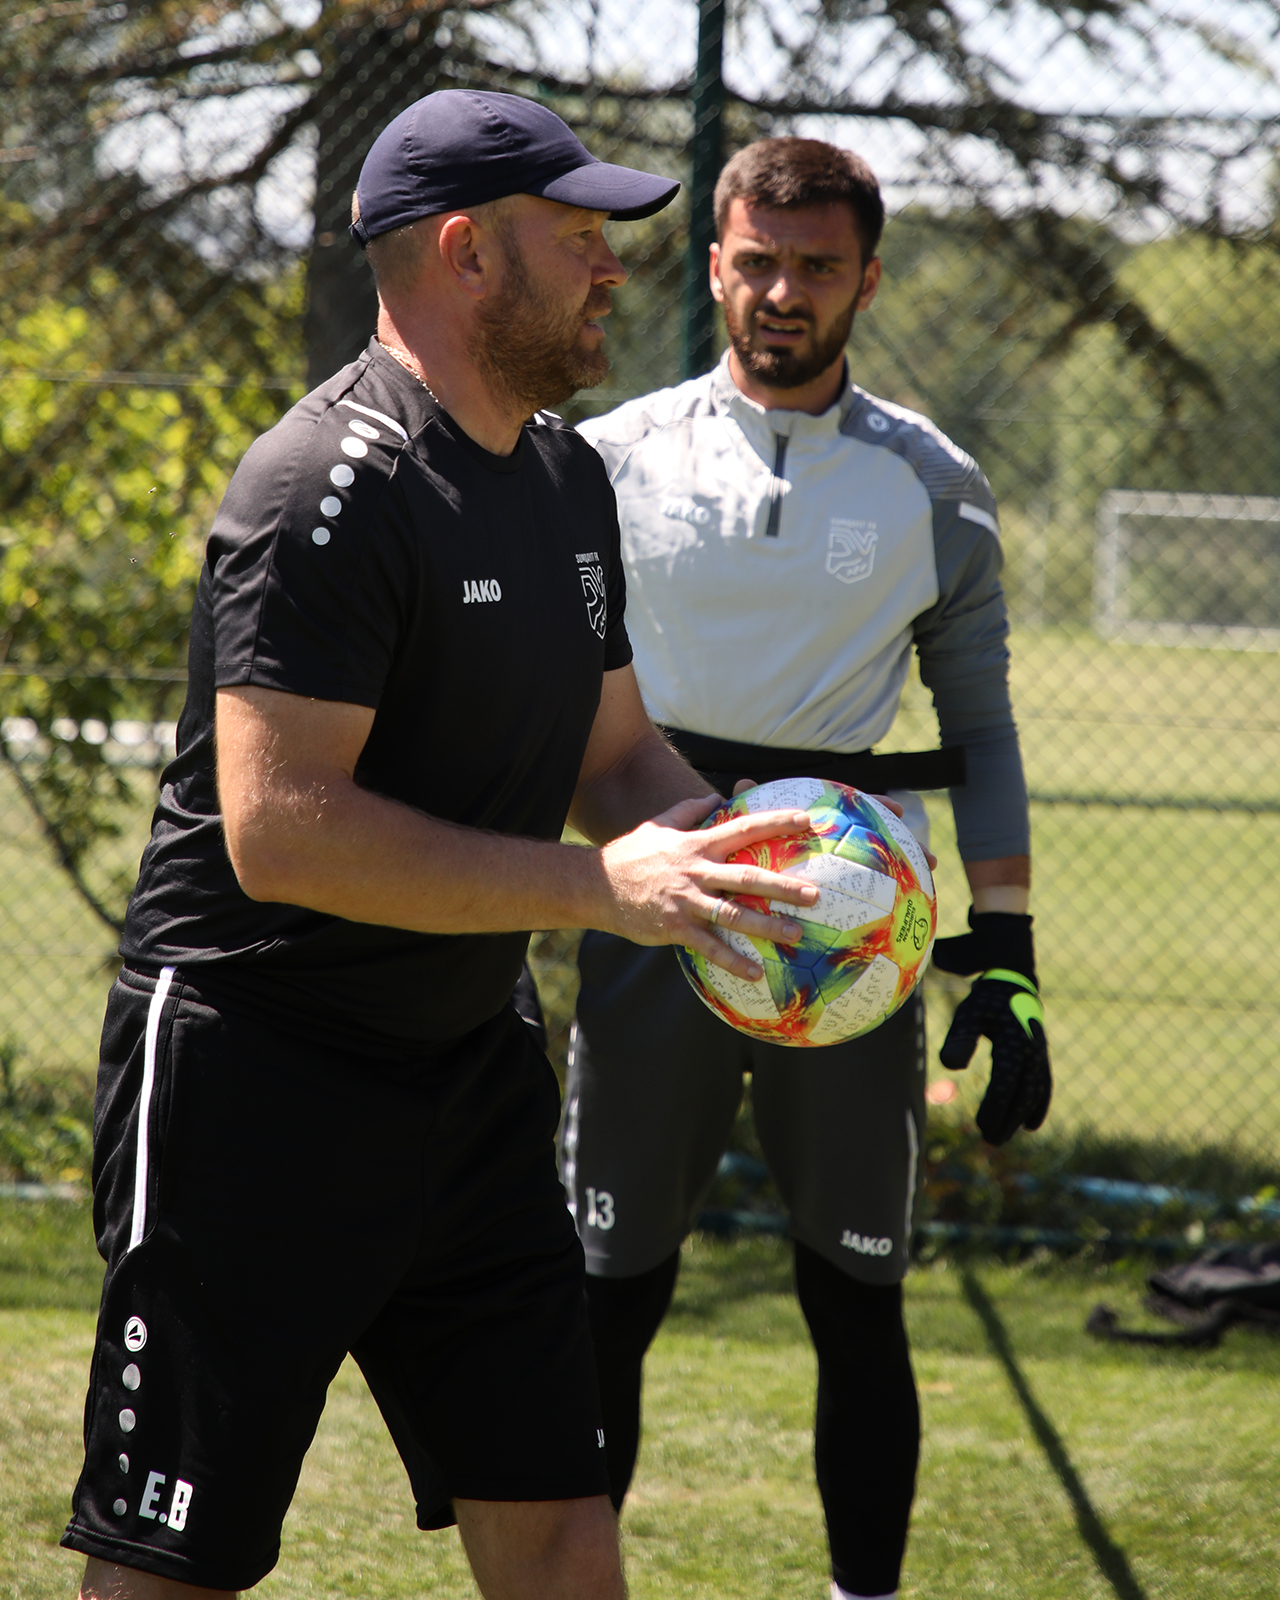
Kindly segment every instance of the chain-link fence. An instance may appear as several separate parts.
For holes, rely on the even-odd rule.
[[[1058,0],[926,6],[857,0],[670,0],[641,9],[610,0],[438,3],[63,4],[27,9],[0,4],[0,272],[7,311],[0,338],[0,1042],[30,1070],[91,1063],[118,923],[182,693],[185,621],[204,534],[229,472],[253,435],[364,345],[373,324],[372,284],[345,230],[355,173],[374,133],[403,106],[434,87],[485,86],[536,96],[562,114],[597,154],[684,178],[676,206],[612,234],[632,273],[609,323],[612,374],[569,414],[596,411],[708,365],[720,343],[704,290],[709,186],[723,157],[761,133],[810,132],[861,150],[879,171],[890,207],[882,294],[853,330],[851,372],[870,391],[924,411],[981,461],[1000,498],[1013,620],[1015,701],[1033,798],[1037,933],[1059,1087],[1049,1132],[1115,1172],[1153,1181],[1210,1152],[1254,1185],[1280,1164],[1280,957],[1270,929],[1280,910],[1280,340],[1275,158],[1280,119],[1276,0],[1161,0],[1072,7]],[[574,990],[571,937],[534,942],[560,1054]],[[968,903],[945,804],[932,801],[945,933],[958,930]],[[925,748],[937,740],[928,699],[913,681],[887,748]],[[957,990],[929,979],[935,1040]],[[971,1111],[979,1084],[965,1081],[944,1118]]]

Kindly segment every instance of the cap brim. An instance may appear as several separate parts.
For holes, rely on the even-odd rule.
[[[606,212],[616,220],[637,220],[654,214],[671,202],[681,186],[679,181],[616,165],[594,161],[526,191],[560,203]]]

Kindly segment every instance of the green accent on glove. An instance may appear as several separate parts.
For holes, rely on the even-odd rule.
[[[1045,1024],[1045,1013],[1035,985],[1022,975],[1008,969],[994,968],[981,974],[982,978],[1011,983],[1026,991],[1010,998],[1010,1010],[1029,1039],[1031,1036],[1030,1021],[1038,1021],[1043,1028]]]
[[[1013,983],[1033,995],[1038,995],[1038,990],[1033,982],[1021,974],[1009,969],[994,968],[980,973],[981,978]]]

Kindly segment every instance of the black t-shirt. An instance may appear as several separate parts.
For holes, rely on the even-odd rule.
[[[244,455],[213,524],[193,614],[188,694],[120,946],[125,962],[148,969],[175,964],[203,990],[260,1007],[298,1031],[384,1053],[458,1038],[501,1008],[516,981],[528,935],[425,935],[249,899],[240,889],[227,854],[216,797],[213,741],[215,688],[246,684],[375,708],[374,722],[355,772],[360,785],[455,823],[534,838],[560,838],[600,696],[602,675],[632,658],[623,622],[625,591],[614,497],[601,458],[572,429],[534,419],[509,457],[493,456],[469,439],[417,381],[374,341],[362,356],[300,402]]]

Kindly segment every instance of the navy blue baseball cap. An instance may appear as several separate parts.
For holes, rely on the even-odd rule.
[[[351,235],[362,248],[369,240],[428,216],[522,192],[628,220],[649,216],[668,204],[680,187],[678,181],[597,160],[553,111],[524,97],[489,91],[441,90],[425,96],[395,118],[376,139],[363,164],[357,186],[360,219],[351,225]]]

